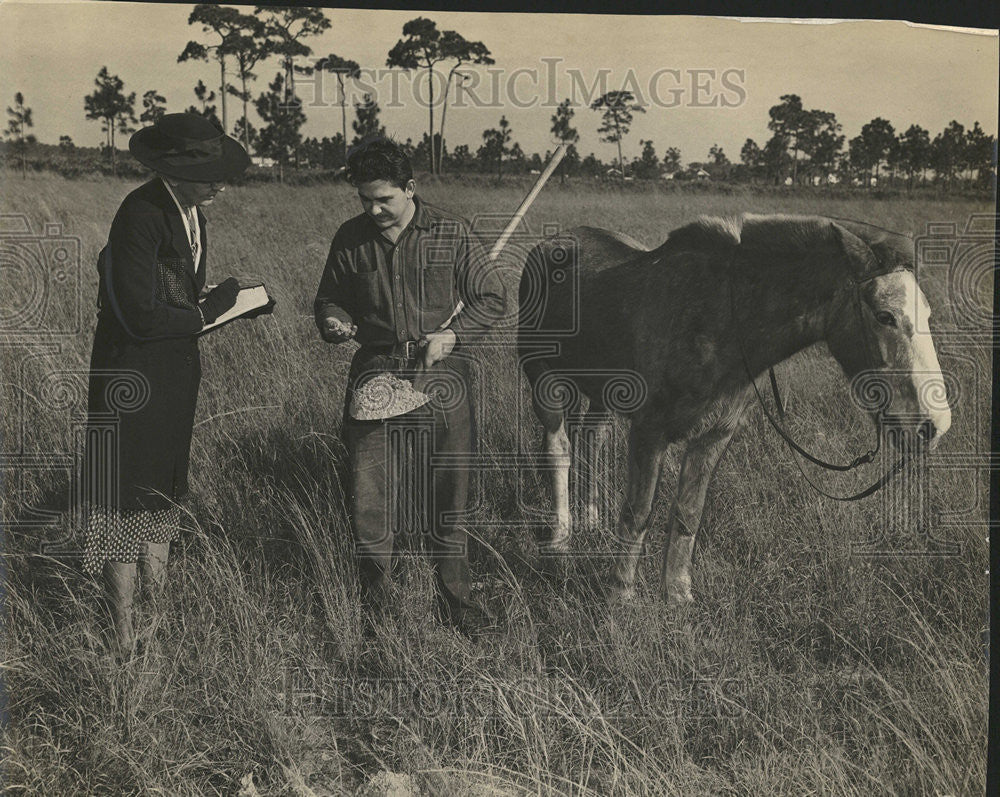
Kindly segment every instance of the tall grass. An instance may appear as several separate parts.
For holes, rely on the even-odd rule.
[[[676,454],[667,463],[634,604],[608,606],[593,588],[608,569],[609,526],[576,534],[575,548],[599,553],[542,568],[527,521],[549,507],[540,473],[488,467],[481,480],[472,556],[479,594],[508,621],[501,635],[474,646],[434,622],[429,569],[421,556],[404,556],[396,612],[372,640],[362,637],[340,476],[345,462],[339,429],[349,348],[322,344],[311,321],[311,304],[331,236],[358,205],[348,186],[292,187],[269,185],[228,190],[210,210],[210,276],[262,277],[279,302],[275,316],[231,325],[203,341],[204,376],[193,446],[193,492],[161,605],[142,608],[149,643],[138,658],[119,666],[105,643],[98,585],[79,574],[79,559],[44,547],[61,529],[25,525],[26,507],[60,503],[69,475],[55,467],[24,467],[5,473],[3,519],[7,571],[4,666],[10,720],[4,731],[4,779],[10,793],[328,794],[386,787],[387,772],[411,776],[403,782],[432,794],[959,794],[979,792],[985,777],[986,665],[980,635],[987,611],[985,471],[931,469],[929,490],[935,534],[963,543],[957,556],[858,558],[850,548],[879,529],[878,500],[835,506],[812,494],[757,410],[734,441],[710,495],[695,567],[695,606],[670,611],[654,597],[663,523],[677,469]],[[5,340],[3,435],[6,455],[71,451],[70,428],[84,410],[80,400],[52,403],[38,386],[54,369],[77,369],[84,385],[97,283],[94,262],[118,203],[133,183],[33,177],[5,182],[4,213],[23,213],[37,230],[54,221],[82,242],[84,330],[24,357],[43,337]],[[981,208],[971,203],[754,197],[695,194],[592,194],[551,184],[531,211],[532,226],[596,224],[657,244],[674,227],[702,213],[755,212],[826,213],[917,232],[929,221],[959,221]],[[817,347],[781,367],[797,436],[836,459],[864,449],[872,431],[852,410],[840,372]],[[536,444],[538,435],[510,348],[501,346],[479,362],[481,448],[487,463]],[[938,352],[962,387],[953,426],[939,449],[943,455],[987,450],[990,348],[972,338]],[[427,199],[470,215],[511,211],[521,191],[438,181],[426,187]],[[940,330],[955,326],[948,286],[939,275],[926,287]],[[621,468],[607,475],[607,487],[621,496]],[[963,525],[940,525],[949,512],[962,512]],[[516,262],[500,264],[513,280]],[[617,455],[625,426],[616,426]]]

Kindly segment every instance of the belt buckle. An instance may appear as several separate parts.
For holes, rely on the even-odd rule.
[[[406,340],[403,345],[403,355],[408,362],[415,360],[417,355],[418,345],[417,347],[418,341],[412,340]]]
[[[396,363],[396,367],[403,370],[412,367],[417,355],[417,341],[412,340],[408,340],[395,344],[392,348],[389,357]]]

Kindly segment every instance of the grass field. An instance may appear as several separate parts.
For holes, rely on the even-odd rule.
[[[987,661],[982,648],[988,598],[986,471],[932,466],[935,460],[982,462],[988,446],[991,348],[974,329],[937,347],[942,367],[957,380],[953,425],[928,465],[927,524],[892,538],[900,550],[918,545],[918,529],[962,545],[957,555],[859,557],[850,548],[882,529],[883,495],[855,504],[833,504],[811,492],[757,407],[735,440],[711,489],[694,571],[695,605],[670,611],[655,598],[663,524],[677,470],[676,453],[667,462],[634,604],[608,606],[593,592],[590,576],[608,568],[603,558],[577,557],[554,573],[538,573],[527,511],[550,507],[540,474],[489,469],[482,482],[473,563],[484,599],[509,620],[504,633],[475,646],[433,622],[429,571],[421,558],[407,559],[398,613],[374,641],[363,641],[339,473],[345,455],[338,437],[349,349],[320,342],[310,308],[331,236],[359,204],[345,184],[294,188],[271,185],[229,189],[210,207],[209,277],[263,277],[279,303],[273,317],[233,324],[205,338],[187,531],[175,547],[162,611],[146,610],[153,641],[142,656],[118,668],[103,639],[98,586],[80,574],[78,558],[44,552],[60,528],[24,525],[25,507],[65,497],[69,475],[54,464],[8,467],[3,488],[6,544],[4,779],[10,794],[407,794],[406,788],[428,794],[979,794],[985,779]],[[38,233],[51,221],[82,242],[81,333],[3,339],[4,454],[47,455],[73,451],[72,424],[81,417],[94,316],[96,257],[118,204],[135,183],[4,178],[3,212],[24,214]],[[552,183],[530,211],[530,226],[596,224],[658,245],[670,229],[705,213],[784,212],[842,215],[917,234],[931,221],[959,224],[990,207],[971,202],[601,191]],[[866,449],[873,430],[849,404],[846,381],[820,346],[780,367],[796,434],[809,447],[841,460]],[[481,447],[488,456],[538,443],[511,348],[502,332],[481,368]],[[468,216],[512,212],[523,189],[442,182],[424,186],[425,198]],[[940,268],[923,279],[938,333],[967,330],[969,296],[957,297]],[[578,551],[601,549],[606,529],[576,536]],[[844,492],[863,481],[815,476]],[[993,285],[978,284],[971,302],[989,303]],[[53,389],[53,371],[71,372]],[[609,484],[621,495],[621,472]]]

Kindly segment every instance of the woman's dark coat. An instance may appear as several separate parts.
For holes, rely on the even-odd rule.
[[[188,491],[189,452],[201,370],[197,339],[203,321],[196,302],[204,285],[207,246],[204,215],[197,211],[201,235],[201,258],[197,272],[181,214],[162,181],[157,177],[127,195],[113,221],[108,242],[99,259],[100,286],[98,322],[92,350],[88,403],[89,418],[83,492],[91,503],[130,509],[163,509]]]

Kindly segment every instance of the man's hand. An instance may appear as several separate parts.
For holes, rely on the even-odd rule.
[[[457,341],[456,335],[452,330],[448,329],[442,331],[430,333],[423,338],[423,356],[422,361],[425,368],[430,368],[436,363],[446,358],[453,350]]]
[[[341,321],[333,316],[324,317],[321,333],[324,340],[329,343],[342,343],[354,338],[357,332],[357,327],[354,323],[349,324]]]

